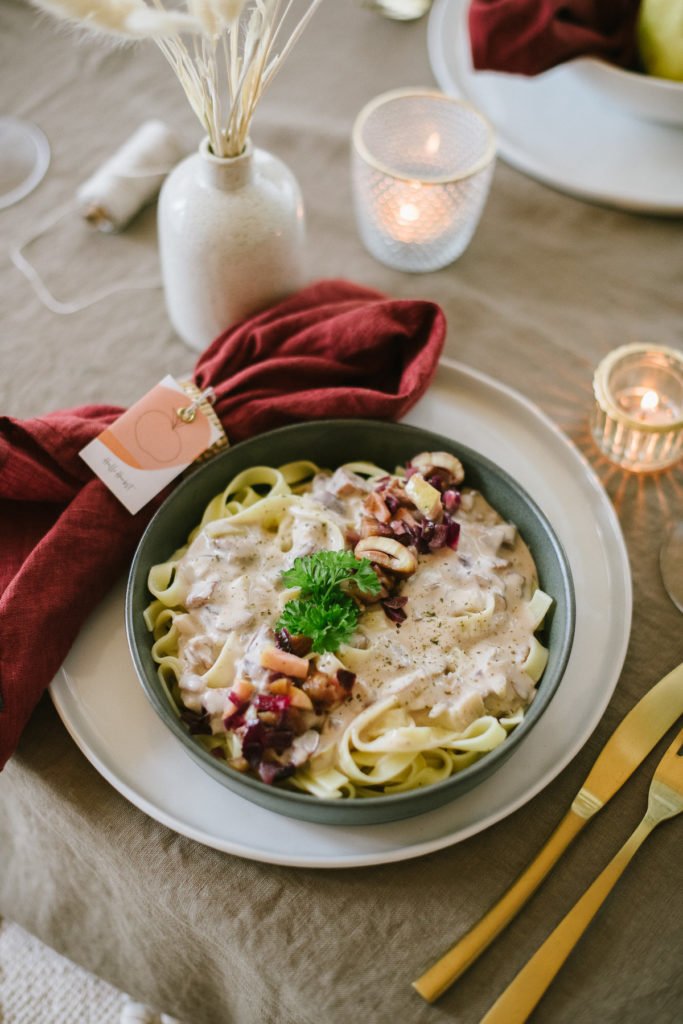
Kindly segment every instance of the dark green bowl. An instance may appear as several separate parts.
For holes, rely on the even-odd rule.
[[[295,425],[270,432],[228,449],[190,474],[162,505],[144,533],[132,563],[126,597],[126,629],[133,660],[144,689],[154,709],[190,755],[212,777],[246,799],[285,815],[324,824],[359,825],[390,821],[430,811],[468,791],[499,768],[537,724],[562,679],[571,648],[575,618],[573,585],[568,560],[551,526],[541,510],[508,474],[470,449],[447,438],[419,428],[378,421],[330,420]],[[466,471],[465,484],[479,490],[504,517],[517,525],[535,560],[541,585],[556,601],[546,623],[544,641],[549,646],[549,660],[534,700],[523,720],[503,744],[451,778],[417,790],[368,799],[330,800],[266,784],[230,768],[207,753],[189,734],[175,714],[160,683],[151,653],[151,639],[141,615],[151,598],[147,590],[148,571],[183,544],[200,519],[206,504],[242,469],[261,464],[276,466],[299,459],[310,459],[328,469],[353,460],[373,461],[389,470],[423,450],[448,450],[461,459]]]

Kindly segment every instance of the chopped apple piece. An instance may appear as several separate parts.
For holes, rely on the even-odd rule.
[[[425,480],[421,474],[415,472],[407,481],[405,486],[406,492],[416,506],[428,519],[435,520],[440,518],[442,511],[441,496],[438,490]]]

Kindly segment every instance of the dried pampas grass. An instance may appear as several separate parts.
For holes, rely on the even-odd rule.
[[[161,35],[171,36],[176,33],[190,31],[199,31],[200,27],[194,18],[182,12],[162,9],[152,9],[142,0],[106,0],[100,3],[89,0],[37,0],[36,5],[64,20],[87,29],[125,38],[154,38]]]
[[[159,47],[176,74],[195,113],[208,134],[213,154],[223,157],[237,156],[244,150],[254,112],[259,99],[274,77],[322,0],[187,0],[187,11],[165,7],[161,0],[83,0],[33,0],[35,5],[75,25],[123,39],[153,39]]]

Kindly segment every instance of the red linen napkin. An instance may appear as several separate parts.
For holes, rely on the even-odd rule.
[[[0,417],[0,768],[9,758],[38,699],[53,678],[89,612],[126,568],[141,534],[164,494],[134,516],[127,512],[78,456],[80,450],[124,410],[108,406],[85,406],[22,422]],[[429,302],[388,299],[373,291],[342,281],[324,281],[310,286],[275,307],[226,331],[199,357],[193,378],[201,388],[212,386],[218,395],[215,408],[232,442],[290,423],[328,417],[398,419],[423,395],[433,375],[445,336],[445,319],[439,307]]]
[[[591,55],[625,67],[634,67],[636,62],[636,23],[640,0],[472,0],[468,16],[473,63],[476,70],[493,70],[526,75],[534,75],[575,57]]]

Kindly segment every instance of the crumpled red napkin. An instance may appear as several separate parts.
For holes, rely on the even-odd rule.
[[[636,21],[641,0],[471,0],[468,16],[473,63],[476,70],[492,70],[527,75],[535,75],[576,57],[593,55],[624,67],[635,67],[637,57],[636,36]]]
[[[164,494],[133,517],[111,494],[79,457],[81,448],[121,414],[121,408],[90,405],[23,421],[0,418],[0,769],[13,752],[33,708],[58,669],[86,617],[128,565],[141,534]],[[423,395],[434,373],[445,337],[445,319],[439,307],[429,302],[389,299],[376,292],[344,281],[322,281],[307,288],[274,307],[226,331],[199,357],[193,378],[201,388],[212,386],[218,395],[215,408],[232,443],[292,422],[330,417],[398,419]]]

